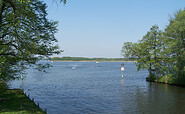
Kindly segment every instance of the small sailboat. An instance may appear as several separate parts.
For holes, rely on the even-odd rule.
[[[98,61],[95,63],[100,63]]]

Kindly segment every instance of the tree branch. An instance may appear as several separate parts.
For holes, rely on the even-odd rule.
[[[0,29],[1,31],[2,23],[2,15],[4,11],[5,6],[5,2],[3,1],[0,11]]]

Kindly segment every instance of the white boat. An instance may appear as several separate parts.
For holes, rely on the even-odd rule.
[[[76,69],[77,65],[73,65],[72,68],[72,69]]]

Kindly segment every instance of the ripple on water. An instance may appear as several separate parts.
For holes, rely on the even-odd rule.
[[[48,73],[42,73],[35,71],[32,69],[28,69],[28,75],[23,81],[23,82],[15,80],[10,84],[12,88],[17,88],[22,87],[29,95],[35,99],[36,103],[39,103],[42,109],[47,108],[48,114],[58,114],[63,113],[67,114],[74,113],[105,113],[103,114],[112,113],[120,114],[125,113],[185,113],[185,88],[161,84],[149,83],[145,81],[146,76],[148,75],[148,71],[143,71],[137,72],[135,64],[131,63],[125,63],[125,70],[123,73],[124,77],[125,78],[121,79],[122,72],[120,71],[121,63],[117,62],[100,62],[97,64],[94,62],[54,62],[52,68],[48,69]],[[72,65],[77,65],[76,69],[72,69]],[[90,68],[92,64],[93,68]]]

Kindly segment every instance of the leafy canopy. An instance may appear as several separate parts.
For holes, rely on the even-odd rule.
[[[37,63],[37,61],[44,58],[48,58],[52,55],[55,54],[59,54],[61,51],[56,43],[57,43],[57,40],[54,35],[57,31],[57,24],[58,22],[51,20],[48,19],[46,9],[47,7],[45,3],[39,0],[0,0],[0,79],[7,80],[8,80],[16,78],[16,73],[17,75],[19,71],[21,71],[29,65],[33,65],[34,64],[38,66],[37,68],[40,70],[43,68],[46,68],[50,66],[49,64],[42,65]],[[63,1],[64,3],[67,1]]]
[[[142,40],[138,41],[137,43],[127,42],[124,43],[122,49],[122,55],[127,58],[136,58],[137,60],[136,64],[138,69],[139,70],[144,69],[148,69],[150,73],[150,77],[152,74],[152,70],[156,72],[154,74],[157,78],[157,82],[158,80],[158,74],[162,75],[163,76],[167,76],[169,81],[171,81],[171,83],[181,84],[185,85],[185,8],[184,10],[180,10],[175,14],[173,18],[169,19],[170,23],[166,28],[164,32],[160,30],[159,30],[157,25],[152,26],[150,30],[148,31],[146,35],[143,36]]]

